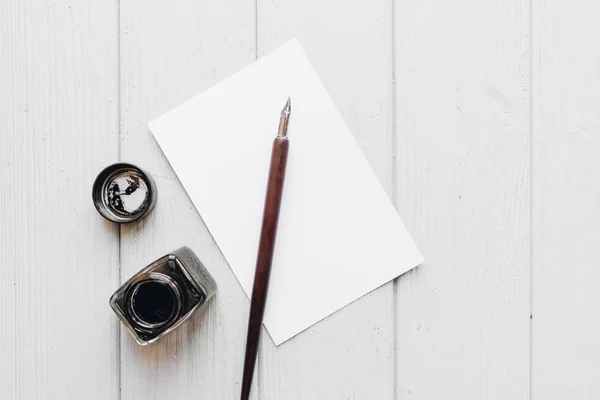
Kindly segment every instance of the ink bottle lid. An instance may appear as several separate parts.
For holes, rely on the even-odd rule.
[[[108,220],[117,223],[128,223],[143,218],[149,214],[156,204],[157,192],[155,183],[151,176],[135,165],[126,163],[116,163],[105,168],[97,177],[93,185],[92,194],[95,207],[102,216]]]

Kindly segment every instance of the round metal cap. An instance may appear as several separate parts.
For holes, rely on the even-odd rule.
[[[149,214],[156,204],[157,192],[155,183],[151,176],[135,165],[124,163],[116,163],[105,168],[97,177],[93,185],[92,194],[94,204],[99,213],[107,220],[118,223],[128,223],[142,218]]]

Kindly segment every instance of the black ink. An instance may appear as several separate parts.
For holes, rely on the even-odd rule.
[[[173,315],[176,309],[176,298],[173,290],[166,284],[162,282],[149,280],[140,283],[132,299],[132,309],[141,320],[149,324],[161,324],[167,322]]]

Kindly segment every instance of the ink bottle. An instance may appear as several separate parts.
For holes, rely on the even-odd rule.
[[[146,345],[152,343],[172,331],[188,319],[197,310],[205,304],[215,293],[217,289],[216,283],[210,274],[190,248],[182,247],[157,260],[141,270],[119,288],[111,297],[110,302],[111,306],[122,322],[140,345]]]

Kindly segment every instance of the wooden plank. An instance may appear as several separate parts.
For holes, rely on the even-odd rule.
[[[600,62],[598,43],[600,39],[600,2],[590,0],[577,2],[549,2],[534,0],[533,5],[533,154],[533,269],[532,382],[532,394],[534,399],[562,398],[567,399],[600,399],[600,316],[598,309],[600,294],[597,286],[600,232],[600,210],[598,206],[600,199],[600,77],[598,73]]]
[[[140,223],[122,228],[121,255],[122,266],[121,279],[125,280],[151,261],[180,246],[187,245],[197,253],[218,282],[219,292],[206,310],[168,336],[148,347],[139,347],[124,329],[121,335],[122,399],[163,399],[167,398],[232,399],[239,395],[249,302],[148,129],[147,122],[230,75],[255,59],[255,3],[240,1],[211,1],[177,0],[171,2],[140,0],[121,0],[121,76],[122,160],[134,162],[149,171],[156,179],[159,193],[157,207],[148,218]]]
[[[530,199],[530,16],[529,3],[521,1],[465,0],[450,2],[413,0],[395,3],[395,50],[397,153],[397,206],[424,254],[426,264],[398,280],[397,288],[396,393],[398,398],[436,399],[447,398],[482,399],[524,399],[529,397],[530,307]]]
[[[105,399],[118,397],[118,325],[107,299],[118,284],[118,232],[115,226],[103,220],[95,210],[91,197],[91,184],[99,170],[118,158],[118,28],[116,2],[27,0],[13,0],[0,3],[0,183],[0,316],[0,399]]]
[[[259,0],[257,13],[258,53],[264,55],[296,35],[386,189],[393,195],[392,124],[392,17],[390,0],[355,2],[351,6],[340,0],[298,2],[285,0],[275,2]],[[276,348],[267,334],[263,335],[259,360],[259,399],[393,399],[393,349],[394,341],[393,304],[393,284],[390,283],[357,301],[289,341]]]

